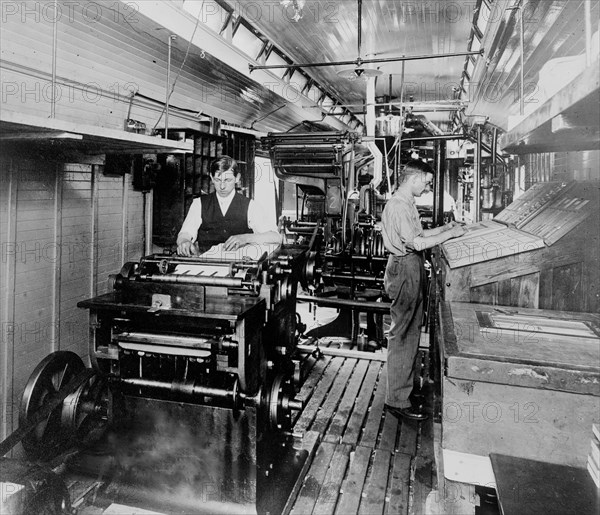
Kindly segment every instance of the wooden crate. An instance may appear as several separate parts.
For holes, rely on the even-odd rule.
[[[493,452],[584,468],[589,450],[590,427],[600,419],[600,339],[592,337],[578,337],[543,333],[535,323],[525,324],[520,320],[517,329],[482,329],[477,313],[498,313],[492,305],[443,302],[440,313],[440,349],[444,371],[442,382],[442,444],[446,477],[453,480],[483,484],[493,482],[488,455]],[[558,312],[520,308],[516,314],[552,324],[559,321],[568,325],[575,321],[586,320],[596,331],[600,325],[600,316],[596,314]]]

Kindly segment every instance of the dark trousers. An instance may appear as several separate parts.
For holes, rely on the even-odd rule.
[[[386,404],[399,408],[406,408],[411,406],[409,398],[414,382],[414,372],[420,337],[420,327],[422,322],[423,302],[423,287],[425,283],[425,274],[424,263],[422,255],[417,253],[412,253],[405,256],[389,256],[385,272],[384,285],[387,294],[392,300],[391,311],[391,325],[388,335],[387,376]]]

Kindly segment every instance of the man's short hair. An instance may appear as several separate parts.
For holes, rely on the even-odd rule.
[[[236,160],[228,156],[223,156],[213,162],[211,166],[210,173],[213,177],[215,174],[222,173],[228,171],[232,171],[237,176],[239,172]]]
[[[409,160],[403,167],[400,174],[401,178],[400,182],[405,182],[409,176],[419,174],[419,173],[436,175],[432,167],[423,161],[419,160]]]

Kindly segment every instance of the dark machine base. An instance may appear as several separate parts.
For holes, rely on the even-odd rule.
[[[68,469],[74,474],[97,478],[105,484],[99,491],[94,504],[101,508],[116,503],[167,513],[204,514],[237,513],[276,514],[282,511],[308,455],[295,446],[292,436],[260,431],[256,411],[252,408],[237,412],[226,409],[130,397],[127,401],[130,416],[120,427],[110,431],[103,440],[69,462]]]

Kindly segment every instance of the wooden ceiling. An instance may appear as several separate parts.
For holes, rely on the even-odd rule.
[[[380,62],[365,66],[382,72],[375,80],[376,102],[398,101],[430,104],[420,110],[415,107],[414,112],[425,117],[445,133],[455,128],[456,111],[432,108],[431,104],[460,99],[464,104],[462,122],[467,126],[482,115],[494,126],[507,131],[510,116],[519,114],[521,57],[519,13],[523,13],[523,41],[525,100],[531,108],[547,99],[540,87],[540,71],[556,58],[581,56],[586,47],[585,24],[587,6],[591,15],[591,33],[597,33],[599,14],[598,0],[512,0],[440,0],[434,1],[390,0],[261,0],[250,2],[227,0],[179,0],[173,3],[184,10],[194,1],[204,21],[218,7],[221,16],[207,24],[215,36],[235,48],[239,55],[247,54],[242,60],[209,48],[206,35],[194,43],[197,47],[188,57],[189,80],[228,92],[215,104],[212,100],[198,107],[202,112],[231,123],[264,131],[285,131],[305,120],[313,120],[327,110],[313,98],[312,107],[288,100],[268,84],[270,77],[281,77],[283,70],[249,71],[249,66],[274,64],[267,55],[281,55],[275,64],[332,63],[362,59],[386,59],[404,56],[426,56],[472,52],[482,49],[482,55],[444,57],[432,59]],[[338,74],[354,66],[334,64],[320,67],[307,66],[286,75],[282,81],[292,84],[310,78],[337,103],[353,113],[355,120],[363,121],[368,87],[365,81],[347,79]],[[192,32],[195,15],[187,20],[191,25],[178,33],[183,36],[173,44],[176,60],[186,54],[185,39]],[[253,48],[240,47],[237,30],[254,34],[257,45]],[[145,33],[156,32],[156,23],[169,23],[156,17],[149,21]],[[329,117],[324,120],[339,128],[340,121]],[[185,97],[178,99],[176,90],[174,99],[185,105]],[[197,56],[199,49],[207,50],[201,59]],[[140,14],[145,14],[145,3],[140,5]]]
[[[427,2],[380,0],[364,0],[361,5],[360,56],[359,51],[359,2],[355,0],[336,1],[306,0],[301,11],[302,17],[295,22],[293,2],[287,5],[275,5],[266,16],[256,17],[252,23],[296,63],[334,62],[361,59],[387,59],[395,57],[466,52],[476,3],[472,1],[443,1]],[[411,97],[415,102],[452,100],[461,78],[465,56],[405,61],[403,99],[408,101]],[[354,66],[306,67],[305,71],[345,104],[349,104],[354,112],[364,111],[357,105],[366,101],[366,82],[359,80],[347,80],[337,74]],[[382,101],[390,95],[390,76],[391,80],[391,96],[394,101],[400,100],[402,84],[402,61],[373,63],[367,66],[383,73],[376,78],[376,97]],[[449,118],[448,112],[430,113],[426,116],[435,122],[446,125]]]

